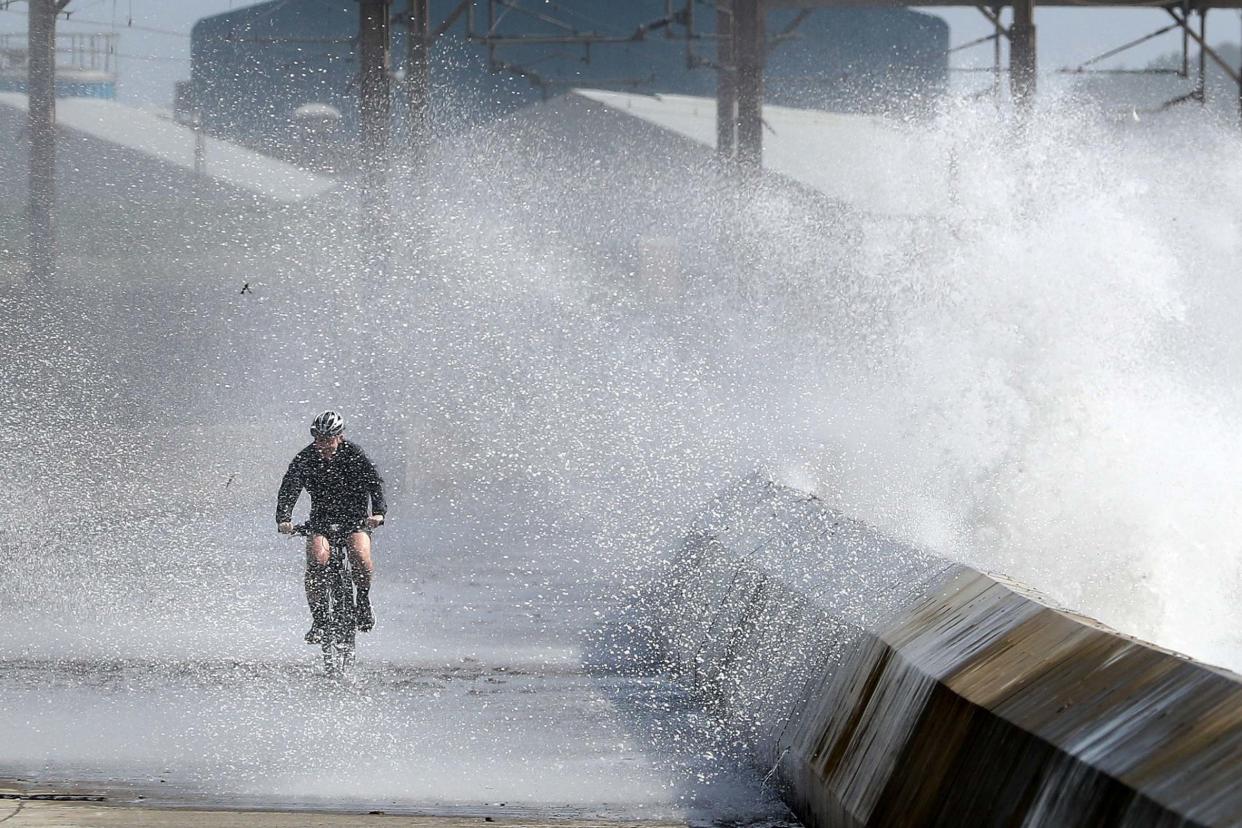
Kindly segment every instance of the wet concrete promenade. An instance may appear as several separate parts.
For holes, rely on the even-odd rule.
[[[677,822],[628,822],[553,821],[496,817],[455,817],[369,813],[338,813],[275,811],[241,811],[113,805],[97,802],[52,801],[35,799],[0,799],[0,822],[10,828],[151,828],[169,826],[184,828],[475,828],[482,825],[515,828],[594,828],[624,824],[649,828],[673,828],[686,824]],[[18,796],[18,792],[0,787],[0,796]]]
[[[248,556],[162,559],[169,568],[139,593],[124,591],[132,560],[117,560],[115,585],[73,568],[73,550],[44,564],[47,570],[8,610],[24,618],[37,611],[42,625],[0,624],[0,778],[20,786],[83,793],[109,791],[106,805],[331,813],[335,811],[476,818],[593,821],[780,822],[789,813],[742,756],[729,755],[730,739],[679,687],[658,674],[632,674],[598,636],[625,599],[617,573],[588,558],[589,551],[572,537],[529,545],[508,534],[504,543],[481,549],[476,535],[418,520],[419,536],[398,530],[377,534],[376,631],[360,638],[358,668],[349,684],[324,678],[314,650],[300,642],[308,619],[301,593],[301,555],[294,543],[239,534],[234,548],[256,548]],[[49,807],[40,803],[28,814],[11,817],[3,828],[24,823]]]

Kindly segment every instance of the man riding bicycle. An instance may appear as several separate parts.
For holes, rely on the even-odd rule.
[[[283,534],[293,534],[292,513],[303,488],[311,494],[311,508],[307,534],[305,588],[313,623],[305,638],[308,643],[321,643],[327,622],[327,580],[330,546],[328,535],[333,525],[349,528],[348,545],[357,593],[357,627],[364,632],[373,629],[374,620],[369,598],[372,569],[370,531],[383,523],[386,510],[382,478],[361,447],[344,439],[344,420],[337,412],[327,411],[315,418],[311,426],[312,443],[300,451],[289,464],[279,490],[276,513],[277,529]]]

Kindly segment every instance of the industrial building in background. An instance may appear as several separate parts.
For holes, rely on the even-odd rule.
[[[55,93],[58,98],[76,97],[116,99],[116,60],[118,33],[55,33]],[[0,33],[0,92],[27,93],[30,63],[29,37],[27,33]]]
[[[428,29],[432,119],[442,128],[463,127],[578,87],[658,94],[676,93],[712,97],[717,93],[717,3],[703,0],[633,0],[566,0],[554,3],[531,0],[429,0]],[[273,0],[200,20],[193,29],[191,81],[177,94],[180,117],[200,119],[203,130],[295,160],[308,161],[337,142],[352,141],[359,128],[358,3],[341,0]],[[947,88],[949,29],[938,17],[898,8],[835,8],[774,11],[767,16],[765,103],[847,112],[905,111],[930,104]],[[392,76],[398,84],[407,71],[407,2],[391,3]],[[405,121],[406,103],[399,94],[392,99],[398,122]]]

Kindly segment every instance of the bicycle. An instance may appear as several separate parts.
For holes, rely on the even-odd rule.
[[[325,671],[329,677],[344,678],[355,661],[355,643],[357,626],[355,585],[349,551],[349,536],[366,525],[364,520],[351,525],[329,524],[324,533],[331,549],[327,566],[326,615],[321,646]],[[306,537],[312,534],[309,524],[294,525],[292,534]]]

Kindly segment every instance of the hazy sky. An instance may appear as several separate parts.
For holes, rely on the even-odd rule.
[[[196,19],[233,8],[252,4],[251,0],[71,0],[72,19],[61,26],[63,31],[116,31],[120,33],[119,94],[126,101],[170,105],[174,81],[189,77],[189,31]],[[1041,68],[1045,71],[1078,63],[1104,51],[1167,25],[1171,20],[1165,11],[1148,9],[1047,9],[1036,10]],[[952,43],[959,44],[991,32],[988,22],[974,8],[947,10],[926,10],[949,21]],[[1160,54],[1180,50],[1180,36],[1172,31],[1112,61],[1111,65],[1141,66]],[[1237,11],[1215,10],[1209,16],[1209,42],[1242,41],[1242,19]],[[18,2],[7,11],[0,10],[0,32],[25,32],[25,4]],[[953,56],[951,65],[991,64],[991,46],[980,46]]]

